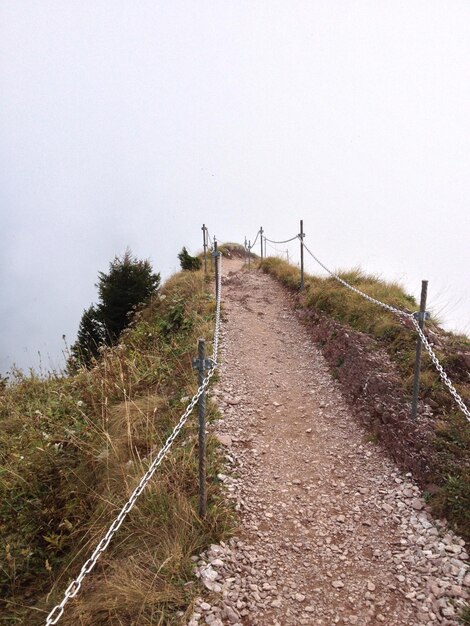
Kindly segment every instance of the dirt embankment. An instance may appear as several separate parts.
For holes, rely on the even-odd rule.
[[[416,422],[410,419],[411,406],[405,395],[402,383],[394,365],[385,350],[379,347],[376,341],[362,333],[347,328],[317,311],[298,309],[298,315],[307,325],[311,337],[319,346],[335,378],[340,382],[343,395],[355,415],[382,443],[390,455],[404,469],[412,471],[415,479],[423,486],[427,486],[432,477],[433,459],[436,453],[433,445],[434,433],[432,411],[424,404],[420,405],[420,414]]]

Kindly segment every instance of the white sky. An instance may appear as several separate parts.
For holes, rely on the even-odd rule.
[[[418,297],[421,278],[429,279],[429,303],[449,327],[470,332],[469,262],[470,134],[470,5],[469,1],[207,0],[105,0],[0,0],[0,199],[2,214],[0,250],[0,372],[14,361],[23,368],[36,363],[39,349],[44,366],[59,364],[63,333],[73,343],[82,311],[96,298],[96,275],[129,245],[137,256],[151,259],[155,269],[165,276],[178,267],[176,255],[184,244],[194,251],[200,247],[202,222],[221,240],[243,241],[263,225],[269,237],[282,240],[298,232],[298,220],[303,217],[308,245],[332,268],[361,267],[389,279],[399,279]]]

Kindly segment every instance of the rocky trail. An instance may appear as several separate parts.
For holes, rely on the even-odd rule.
[[[220,477],[239,511],[240,526],[234,539],[211,548],[197,559],[197,574],[211,593],[198,603],[188,626],[233,624],[262,626],[351,624],[403,626],[440,624],[449,626],[458,624],[457,614],[468,595],[470,583],[464,542],[428,514],[425,501],[409,476],[404,476],[354,419],[320,353],[297,318],[287,294],[272,278],[257,271],[244,272],[239,261],[224,261],[223,295],[224,317],[220,380],[213,393],[223,417],[213,427],[226,450],[227,470]]]

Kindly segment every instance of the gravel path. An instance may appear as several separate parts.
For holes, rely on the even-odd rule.
[[[395,626],[458,624],[455,614],[468,596],[470,581],[464,542],[429,515],[418,488],[394,466],[380,447],[368,441],[367,434],[354,420],[318,349],[313,345],[295,315],[285,292],[273,279],[259,272],[244,273],[239,262],[224,262],[223,297],[225,314],[220,381],[214,393],[223,417],[214,428],[227,450],[227,472],[220,476],[241,515],[238,536],[226,544],[212,547],[197,559],[197,573],[211,593],[199,601],[189,625],[213,624],[274,625],[384,624]]]

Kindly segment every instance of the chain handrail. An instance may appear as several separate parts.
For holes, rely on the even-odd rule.
[[[416,331],[419,335],[425,348],[428,352],[435,367],[439,374],[439,375],[453,397],[456,403],[464,414],[470,423],[470,411],[457,391],[451,381],[438,359],[437,356],[432,348],[428,339],[423,331],[420,327],[418,321],[412,316],[412,322]]]
[[[353,286],[333,272],[320,261],[309,249],[305,244],[303,244],[305,249],[320,266],[329,274],[344,286],[353,291],[367,300],[397,315],[401,318],[410,319],[416,331],[420,337],[425,348],[429,354],[434,365],[442,380],[449,390],[454,400],[469,422],[470,422],[470,411],[452,383],[448,375],[439,361],[429,341],[424,332],[420,327],[414,313],[408,312],[389,305],[366,294]]]
[[[105,535],[100,541],[92,554],[82,567],[78,576],[70,583],[65,592],[62,601],[51,610],[46,621],[46,626],[52,626],[58,623],[63,614],[68,601],[76,596],[85,577],[90,573],[120,527],[128,514],[134,506],[137,500],[153,476],[156,470],[161,463],[185,424],[203,392],[205,391],[217,367],[217,360],[220,330],[221,272],[221,257],[220,252],[216,259],[216,263],[219,263],[218,282],[218,296],[216,304],[216,316],[214,336],[212,366],[170,435],[133,492],[112,523]]]
[[[304,243],[303,245],[305,249],[312,257],[328,274],[339,282],[344,286],[353,291],[367,300],[401,317],[409,318],[413,318],[413,313],[394,307],[368,295],[351,285],[328,268],[314,255]]]
[[[275,241],[265,237],[265,241],[267,241],[274,244],[281,244],[288,243],[295,240],[300,238],[300,235],[298,234],[293,237],[287,240],[283,241]]]
[[[249,247],[250,250],[254,247],[256,243],[258,238],[261,231],[259,229],[256,235],[255,240],[253,241]]]

